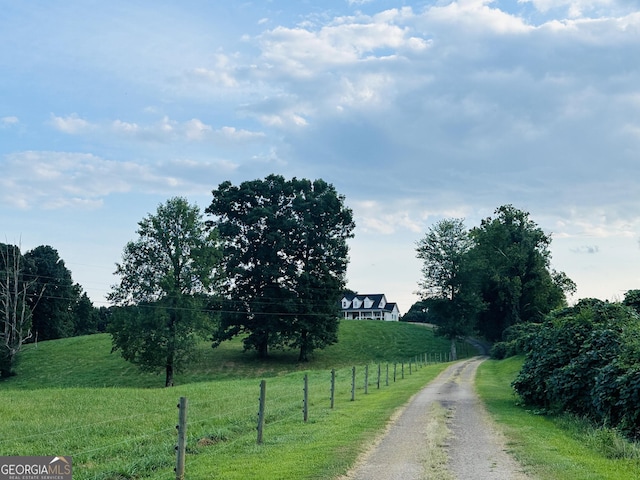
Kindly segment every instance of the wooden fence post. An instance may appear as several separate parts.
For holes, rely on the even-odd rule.
[[[387,362],[386,367],[386,378],[385,385],[388,386],[389,386],[389,365]]]
[[[355,399],[355,391],[356,387],[355,383],[356,379],[356,369],[355,365],[352,369],[352,382],[351,397],[351,401],[354,401]]]
[[[179,409],[178,425],[176,427],[178,431],[178,443],[176,447],[177,454],[175,471],[176,475],[176,480],[184,480],[185,476],[185,467],[186,445],[187,410],[188,402],[186,397],[180,397],[179,403],[177,406]]]
[[[410,358],[409,363],[409,375],[413,374],[412,373],[412,361]]]
[[[405,361],[401,362],[401,378],[404,379],[404,362]]]
[[[368,363],[365,367],[365,374],[364,389],[364,393],[367,394],[368,394],[369,372],[369,366]]]
[[[396,382],[397,368],[397,363],[394,363],[393,377],[393,381],[394,383]]]
[[[380,389],[381,371],[381,367],[380,363],[378,363],[377,380],[377,389]]]
[[[265,411],[266,389],[266,380],[262,380],[260,384],[259,410],[258,412],[257,435],[257,443],[261,444],[263,440],[263,434]]]
[[[331,369],[331,380],[330,401],[330,408],[332,409],[334,408],[335,390],[335,369]]]
[[[304,384],[303,413],[303,421],[306,422],[308,421],[308,374],[304,374]]]

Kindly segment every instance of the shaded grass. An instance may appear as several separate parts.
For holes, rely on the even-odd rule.
[[[568,422],[566,417],[554,417],[544,416],[520,406],[511,385],[522,365],[523,357],[514,357],[502,361],[488,360],[479,367],[476,382],[478,391],[492,417],[503,427],[511,453],[523,464],[526,470],[541,479],[571,479],[582,480],[609,479],[614,480],[640,478],[640,461],[632,458],[624,459],[613,459],[603,451],[602,447],[589,440],[590,433],[582,427],[578,428],[576,423]]]

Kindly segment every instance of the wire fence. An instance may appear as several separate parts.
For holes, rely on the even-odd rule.
[[[403,361],[365,364],[328,371],[301,372],[289,376],[268,378],[258,383],[243,381],[229,394],[216,391],[216,382],[212,382],[191,398],[185,396],[176,401],[173,412],[174,424],[166,422],[171,415],[169,406],[154,405],[158,410],[145,413],[126,413],[114,418],[96,418],[96,422],[63,426],[19,436],[6,435],[0,439],[0,452],[4,455],[40,455],[54,452],[72,456],[75,479],[131,478],[142,472],[155,478],[169,478],[184,479],[190,458],[213,444],[222,447],[219,453],[230,449],[238,442],[257,445],[268,439],[272,429],[283,423],[304,424],[318,412],[340,408],[341,404],[358,401],[361,396],[373,394],[377,391],[390,388],[426,365],[451,361],[448,352],[426,352]],[[126,403],[132,412],[136,412],[136,398]],[[129,391],[135,396],[135,388]]]

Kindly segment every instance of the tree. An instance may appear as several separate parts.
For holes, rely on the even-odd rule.
[[[299,359],[304,361],[313,350],[335,342],[338,322],[338,299],[344,287],[348,248],[345,240],[351,237],[354,226],[351,211],[344,206],[344,198],[336,193],[334,187],[321,180],[314,181],[293,179],[287,182],[282,176],[271,175],[262,180],[247,181],[237,186],[225,181],[213,192],[213,201],[206,211],[216,218],[209,224],[216,227],[223,243],[225,279],[223,287],[225,299],[219,328],[214,335],[214,345],[241,333],[247,333],[244,342],[245,349],[255,349],[260,357],[267,357],[269,349],[288,346],[300,349]]]
[[[470,254],[478,265],[481,272],[481,296],[488,309],[480,313],[478,328],[489,340],[499,340],[504,330],[510,326],[523,322],[541,322],[547,313],[566,304],[565,293],[575,291],[575,285],[565,274],[549,270],[550,258],[549,246],[552,240],[529,217],[528,213],[517,209],[511,205],[500,206],[495,212],[496,217],[482,220],[481,225],[470,232],[475,244]]]
[[[215,283],[215,277],[220,258],[215,232],[207,230],[198,207],[190,205],[185,198],[174,197],[159,206],[155,215],[150,214],[138,223],[138,240],[127,243],[124,249],[122,263],[117,265],[115,274],[120,276],[120,283],[114,286],[108,298],[121,308],[116,310],[110,319],[109,330],[112,336],[113,350],[120,350],[124,358],[148,370],[164,367],[166,375],[165,386],[173,386],[174,373],[194,348],[198,335],[203,335],[211,328],[207,315],[202,308]]]
[[[401,321],[405,322],[424,323],[433,323],[433,319],[431,315],[427,304],[423,299],[414,303],[409,309],[406,314],[401,317]]]
[[[30,297],[34,281],[28,274],[28,264],[21,253],[19,246],[0,244],[0,320],[2,327],[0,334],[0,378],[5,378],[12,375],[16,359],[24,343],[32,337],[31,324],[31,305],[36,305],[39,295]]]
[[[634,289],[626,292],[624,297],[623,304],[632,308],[640,315],[640,290]]]
[[[33,265],[33,281],[31,289],[35,292],[43,292],[37,305],[32,305],[32,330],[37,340],[46,340],[62,338],[72,336],[74,332],[73,308],[80,297],[81,287],[73,283],[71,273],[66,267],[64,262],[60,257],[57,250],[47,245],[43,245],[28,251],[25,255],[25,259]]]
[[[296,306],[295,319],[288,334],[289,346],[299,349],[299,361],[306,361],[314,349],[322,348],[337,342],[337,334],[339,321],[337,304],[345,286],[345,278],[348,262],[348,248],[346,240],[352,237],[355,226],[351,210],[344,206],[344,197],[338,195],[333,186],[321,180],[314,181],[294,179],[290,181],[294,187],[293,214],[297,221],[291,236],[292,258],[297,267],[295,273]]]
[[[457,358],[455,341],[460,337],[468,335],[474,327],[477,313],[481,310],[482,304],[475,288],[473,271],[467,255],[474,245],[462,219],[445,219],[434,224],[417,244],[417,257],[423,261],[422,272],[423,276],[420,285],[423,301],[437,324],[437,332],[450,339],[452,360]]]
[[[99,316],[98,310],[93,305],[86,292],[83,292],[73,306],[73,335],[75,336],[92,334],[98,332]]]

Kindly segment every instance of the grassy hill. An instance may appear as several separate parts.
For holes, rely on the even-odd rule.
[[[176,377],[176,384],[227,379],[268,377],[301,370],[337,368],[365,363],[402,361],[423,353],[445,353],[449,350],[448,340],[434,336],[432,331],[425,326],[405,323],[343,320],[340,326],[338,343],[314,354],[308,363],[297,363],[297,351],[274,351],[266,361],[257,358],[254,352],[243,352],[241,339],[237,339],[223,343],[218,349],[212,349],[209,342],[203,341],[193,359]],[[162,387],[164,381],[163,372],[145,373],[121,358],[119,352],[111,353],[111,342],[108,333],[43,342],[27,345],[20,358],[17,370],[18,375],[4,382],[3,388],[96,387]],[[466,344],[459,347],[460,354],[475,354],[472,348]]]

